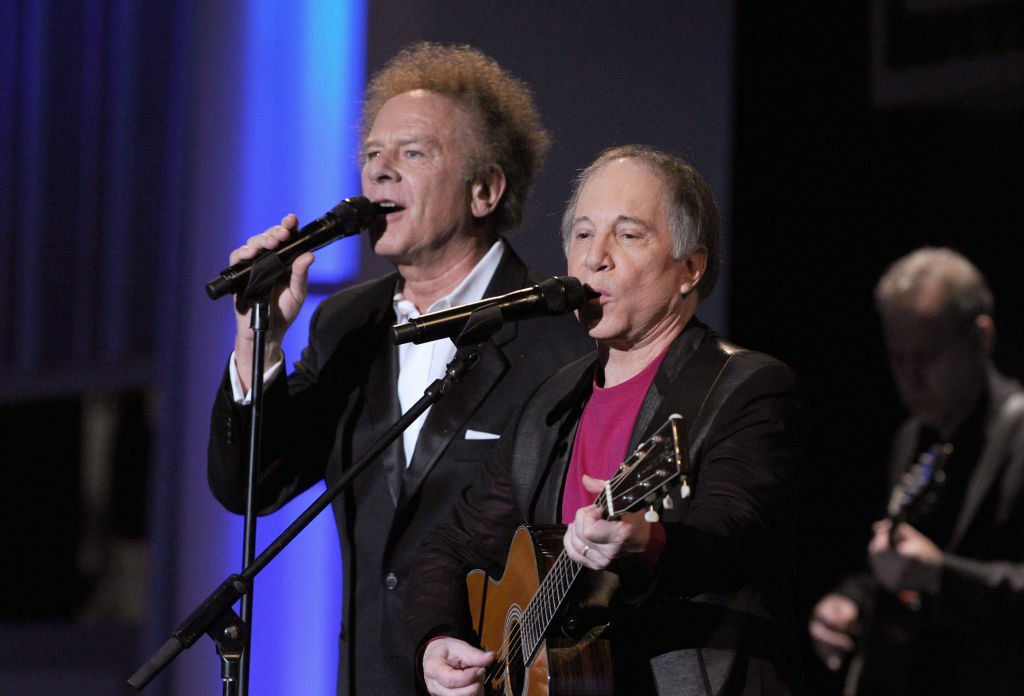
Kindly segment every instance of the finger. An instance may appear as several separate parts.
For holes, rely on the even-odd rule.
[[[303,274],[307,273],[309,268],[315,260],[314,254],[311,252],[306,252],[296,258],[292,265],[293,270],[293,274]]]
[[[845,659],[853,651],[854,642],[846,636],[825,629],[820,623],[812,621],[809,627],[812,638],[812,644],[814,651],[830,671],[835,671],[840,669]]]
[[[590,539],[594,538],[592,532],[594,527],[605,521],[603,515],[603,510],[597,507],[590,505],[578,509],[572,523],[576,528],[579,536]]]
[[[443,689],[443,693],[460,694],[472,694],[477,693],[477,688],[483,681],[486,671],[483,667],[464,668],[453,666],[448,663],[441,662],[440,664],[431,664],[429,674],[425,666],[424,670],[425,682],[435,684]],[[432,689],[430,693],[438,693]]]
[[[568,557],[576,563],[592,569],[599,569],[595,562],[598,557],[598,554],[594,547],[585,539],[578,534],[575,525],[570,525],[566,533],[563,537],[563,546]]]
[[[890,525],[887,523],[883,525],[876,525],[874,528],[874,533],[868,545],[868,549],[869,553],[876,554],[890,547]]]
[[[834,630],[819,620],[812,620],[809,624],[809,631],[812,637],[832,649],[844,652],[852,651],[855,644],[853,637],[845,633]]]
[[[482,651],[471,647],[467,650],[451,654],[449,662],[452,666],[462,670],[467,670],[471,668],[477,668],[482,672],[484,668],[492,664],[496,658],[496,654],[492,651]]]
[[[902,522],[896,526],[891,536],[895,543],[896,548],[899,549],[905,546],[915,547],[919,545],[927,538],[915,528],[908,523]]]
[[[239,247],[231,253],[229,260],[232,265],[240,260],[244,260],[253,258],[265,249],[272,249],[277,247],[282,241],[287,239],[291,233],[288,229],[278,226],[248,238],[243,246]]]
[[[582,482],[584,487],[587,492],[593,495],[598,495],[604,490],[606,481],[592,477],[588,475],[584,474],[582,478]]]

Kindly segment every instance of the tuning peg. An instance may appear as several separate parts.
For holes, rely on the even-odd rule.
[[[691,493],[691,489],[689,485],[688,480],[684,479],[680,489],[680,495],[682,499],[687,499]]]
[[[670,495],[666,495],[663,499],[662,503],[664,508],[670,510],[674,508],[674,502]]]
[[[658,513],[653,505],[651,505],[644,515],[644,519],[648,522],[653,524],[659,521],[660,517]]]

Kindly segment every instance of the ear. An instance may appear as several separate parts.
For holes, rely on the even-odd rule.
[[[994,345],[996,332],[994,320],[991,316],[983,314],[977,316],[974,321],[977,334],[979,339],[980,345],[987,355],[991,355]]]
[[[702,246],[696,250],[683,258],[681,261],[684,265],[685,270],[680,287],[680,293],[685,297],[694,290],[703,276],[707,266],[707,249]]]
[[[485,174],[473,181],[470,190],[471,196],[470,200],[471,212],[474,218],[484,218],[493,212],[502,198],[506,188],[506,180],[505,175],[501,168],[496,165],[492,165]]]

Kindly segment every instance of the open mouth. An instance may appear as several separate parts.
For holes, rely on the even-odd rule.
[[[373,203],[373,205],[375,214],[383,215],[404,210],[404,207],[392,201],[381,201]]]

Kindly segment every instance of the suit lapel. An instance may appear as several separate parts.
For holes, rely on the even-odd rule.
[[[517,432],[510,472],[519,508],[530,523],[556,523],[560,521],[561,502],[568,465],[582,410],[590,397],[597,363],[593,356],[585,356],[559,371],[543,388],[543,400],[537,399],[531,402]]]
[[[683,367],[697,348],[706,331],[697,330],[695,319],[694,323],[677,338],[670,347],[644,398],[634,424],[627,453],[632,453],[640,443],[652,433],[669,414],[665,413],[662,418],[662,406],[668,393]],[[655,416],[660,416],[657,422]]]
[[[986,428],[984,445],[973,474],[970,478],[963,505],[948,547],[954,549],[962,542],[983,501],[1001,473],[1007,459],[1001,445],[1011,441],[1003,431],[1017,420],[1019,412],[1024,406],[1024,396],[1017,394],[1010,396],[990,380],[991,393],[995,396],[991,408],[997,409],[997,413]]]
[[[628,452],[633,452],[640,443],[649,437],[674,413],[684,416],[684,427],[689,434],[706,396],[724,361],[724,353],[719,349],[720,342],[707,327],[694,318],[669,349],[643,401],[633,428]]]
[[[385,473],[392,502],[397,506],[400,498],[402,476],[405,469],[405,460],[400,435],[381,455],[380,465]],[[395,346],[389,346],[384,355],[371,363],[370,384],[386,385],[384,388],[395,392],[397,383],[398,365],[397,350]],[[371,423],[389,426],[398,421],[401,415],[396,393],[389,398],[367,398],[367,412]],[[384,431],[379,426],[373,428],[378,438]]]
[[[397,347],[391,343],[390,334],[395,317],[390,300],[399,279],[396,273],[380,281],[379,287],[358,306],[354,308],[348,319],[373,328],[367,345],[384,346],[383,350],[376,349],[366,355],[365,363],[347,366],[347,370],[366,369],[365,389],[361,401],[365,414],[359,419],[369,426],[356,428],[353,452],[359,457],[376,445],[379,439],[401,416],[396,388],[398,369]],[[379,455],[377,463],[372,465],[385,477],[392,502],[397,505],[405,464],[400,437]],[[369,312],[362,317],[357,315],[363,307]],[[346,357],[338,354],[339,360]]]

